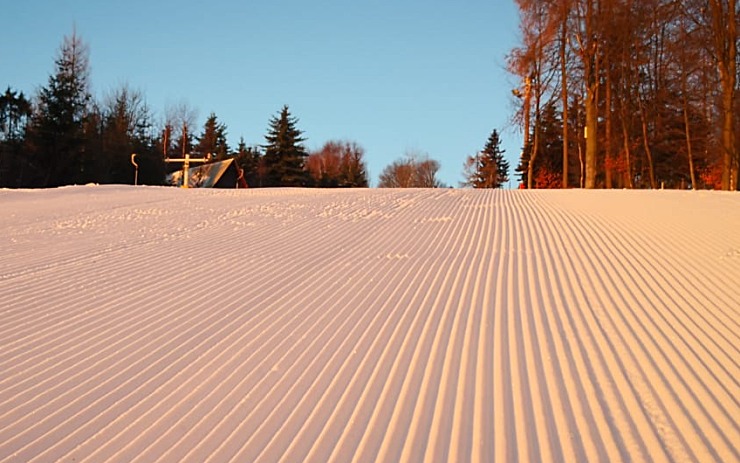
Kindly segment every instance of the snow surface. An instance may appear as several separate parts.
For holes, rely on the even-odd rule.
[[[594,461],[740,461],[740,194],[654,191],[306,190],[274,189],[221,191],[147,187],[95,186],[36,191],[0,191],[0,460],[5,461]]]

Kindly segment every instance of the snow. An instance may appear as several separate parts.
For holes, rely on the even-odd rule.
[[[0,302],[0,461],[725,461],[740,461],[740,195],[716,192],[393,190],[188,190],[155,187],[87,186],[34,191],[0,190]]]

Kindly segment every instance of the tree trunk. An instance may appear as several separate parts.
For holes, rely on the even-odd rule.
[[[722,184],[722,189],[733,191],[737,190],[738,184],[738,171],[737,154],[735,148],[734,117],[733,111],[734,91],[734,83],[726,83],[726,81],[735,81],[734,77],[730,77],[722,75],[723,89],[722,106],[723,118],[722,135],[723,161]]]
[[[590,83],[587,87],[586,106],[586,125],[584,135],[586,139],[585,168],[585,188],[590,189],[596,188],[597,165],[597,152],[598,146],[597,141],[597,91],[598,83]]]
[[[587,0],[587,8],[585,22],[585,39],[582,44],[582,51],[585,71],[586,91],[586,99],[585,103],[586,119],[585,135],[586,139],[585,168],[585,189],[596,189],[598,136],[597,130],[598,96],[599,81],[598,76],[598,62],[597,43],[595,38],[594,9],[593,0]]]
[[[695,168],[693,158],[690,127],[689,113],[688,111],[689,107],[687,91],[688,92],[685,72],[682,72],[683,102],[683,109],[687,154],[689,165],[689,169],[691,185],[692,190],[696,190],[698,186],[696,179]]]
[[[524,149],[532,148],[528,146],[530,129],[530,115],[531,95],[532,87],[531,76],[526,76],[525,81],[524,108]],[[533,184],[532,182],[533,162],[532,158],[533,154],[531,151],[527,163],[527,189],[531,189]]]
[[[562,118],[563,161],[562,174],[562,188],[568,189],[569,164],[569,155],[568,150],[569,146],[568,131],[568,100],[567,77],[567,59],[566,55],[567,35],[567,21],[568,15],[564,6],[562,14],[563,16],[562,22],[560,54],[561,76]]]
[[[612,93],[609,62],[607,53],[605,56],[605,67],[606,71],[605,76],[606,79],[605,84],[605,140],[605,165],[604,165],[606,177],[605,181],[607,190],[612,188],[612,162],[613,158],[612,147],[612,109],[611,105],[612,101]]]
[[[530,184],[529,188],[532,188],[534,184],[534,164],[540,150],[541,115],[541,80],[540,82],[541,74],[539,64],[536,64],[535,78],[534,95],[535,102],[534,106],[535,116],[534,133],[532,147],[532,152],[529,164],[528,181]]]
[[[735,141],[733,107],[737,74],[737,41],[736,16],[736,0],[727,0],[727,9],[725,13],[721,0],[710,0],[712,17],[714,45],[722,90],[722,113],[723,117],[722,132],[722,153],[723,167],[721,183],[722,190],[737,190],[738,182],[738,162]]]
[[[534,188],[534,163],[537,157],[539,149],[539,122],[536,122],[534,132],[532,147],[532,153],[528,165],[528,189]]]
[[[624,114],[622,114],[622,127],[624,148],[626,167],[627,172],[626,173],[627,186],[630,190],[634,188],[634,181],[632,172],[631,161],[631,153],[629,139],[629,135],[627,125]]]
[[[648,139],[648,135],[647,118],[645,108],[641,98],[643,97],[639,96],[640,113],[641,117],[643,140],[643,145],[648,163],[649,173],[649,177],[651,189],[657,189],[656,182],[654,172],[654,167],[650,145]]]

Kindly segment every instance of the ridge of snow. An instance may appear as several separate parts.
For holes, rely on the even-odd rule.
[[[38,191],[0,190],[0,232],[0,461],[740,461],[740,195],[710,192],[419,190],[315,190],[293,189],[211,190],[116,186],[77,187]]]

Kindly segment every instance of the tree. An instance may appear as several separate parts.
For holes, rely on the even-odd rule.
[[[368,187],[368,182],[365,163],[363,159],[364,151],[360,146],[353,142],[329,141],[318,151],[309,155],[306,164],[306,168],[312,180],[313,185],[321,187]]]
[[[338,187],[340,183],[341,170],[340,172],[342,150],[342,146],[337,142],[329,141],[318,152],[312,153],[307,157],[306,168],[311,179],[312,185],[325,188],[330,187]]]
[[[166,108],[166,118],[164,132],[164,147],[167,151],[166,156],[174,155],[183,157],[193,151],[194,132],[194,128],[197,115],[197,111],[184,101],[179,102],[181,103]]]
[[[164,171],[162,156],[158,154],[152,134],[151,116],[141,91],[130,89],[127,85],[123,85],[106,96],[102,109],[93,108],[86,124],[86,136],[89,149],[97,152],[96,160],[97,180],[102,183],[113,183],[130,184],[134,182],[133,167],[130,161],[132,154],[137,154],[137,161],[140,165],[141,183],[161,184]]]
[[[563,186],[569,186],[579,175],[581,187],[668,187],[683,188],[700,183],[707,168],[716,163],[722,165],[726,188],[734,189],[740,165],[738,161],[737,70],[737,0],[625,0],[516,0],[520,13],[521,45],[513,49],[508,62],[510,71],[522,82],[514,92],[521,100],[516,115],[525,129],[522,158],[527,161],[518,168],[528,183],[552,184],[536,180],[560,176]],[[553,164],[548,167],[549,175],[533,175],[544,154],[544,110],[553,102],[560,116],[561,150],[560,172],[551,171]]]
[[[215,113],[211,113],[204,125],[203,131],[198,138],[198,142],[195,148],[195,153],[203,157],[210,155],[216,160],[220,161],[226,159],[229,149],[226,138],[226,126],[218,121]]]
[[[264,159],[267,172],[267,179],[266,186],[304,186],[307,182],[307,176],[304,169],[305,161],[309,155],[302,144],[305,140],[302,136],[302,132],[296,128],[298,120],[290,114],[289,108],[286,104],[280,112],[279,116],[274,116],[270,121],[269,133],[265,136],[266,141]]]
[[[22,179],[24,168],[27,162],[26,158],[21,158],[23,141],[25,137],[26,127],[32,112],[31,103],[22,92],[17,92],[8,87],[4,94],[0,95],[0,187],[17,186],[22,183]]]
[[[585,105],[586,122],[585,131],[586,144],[585,161],[585,188],[590,189],[596,188],[598,145],[598,96],[600,80],[599,75],[599,44],[600,46],[598,5],[596,0],[584,0],[577,2],[576,10],[579,18],[578,22],[580,26],[577,30],[576,35],[579,45],[578,55],[580,56],[584,73],[584,81],[586,90]]]
[[[250,187],[263,187],[265,172],[264,166],[263,157],[258,146],[247,146],[243,138],[240,138],[236,153],[234,153],[234,159],[238,167],[242,170],[245,180]]]
[[[414,153],[410,153],[404,158],[395,161],[384,169],[380,175],[379,188],[437,188],[442,186],[440,181],[435,177],[440,167],[439,163],[435,160],[430,159],[425,155],[421,155]]]
[[[4,94],[0,95],[0,141],[19,140],[25,136],[25,126],[28,121],[29,116],[32,114],[30,101],[25,96],[22,91],[19,93],[8,87]]]
[[[341,163],[340,168],[341,172],[340,181],[340,186],[346,187],[365,188],[369,186],[369,182],[367,174],[367,167],[364,158],[365,149],[353,142],[344,142],[341,155]]]
[[[570,0],[560,0],[559,19],[561,24],[560,33],[560,40],[558,54],[560,58],[561,88],[562,126],[563,150],[563,159],[562,188],[567,189],[569,186],[569,131],[568,120],[569,116],[568,111],[569,100],[568,83],[568,58],[567,54],[568,48],[568,20],[570,9]]]
[[[516,170],[519,174],[522,185],[531,185],[531,188],[561,188],[562,184],[563,160],[562,151],[563,147],[561,126],[562,122],[559,117],[554,101],[544,106],[539,121],[540,144],[538,162],[531,168],[532,164],[528,162],[526,155],[531,150],[525,150],[525,154]]]
[[[715,61],[720,78],[721,90],[722,138],[722,190],[738,190],[738,174],[740,170],[740,161],[735,143],[734,110],[737,80],[738,64],[737,50],[738,46],[737,19],[737,0],[709,0],[709,11],[711,15],[711,36]]]
[[[40,90],[38,97],[38,108],[32,118],[29,135],[37,169],[40,175],[39,184],[43,186],[56,186],[72,183],[85,183],[91,181],[94,177],[93,161],[84,150],[83,126],[88,113],[91,97],[89,90],[89,48],[73,30],[73,35],[65,37],[59,51],[59,56],[55,62],[55,73],[49,77],[48,85]]]
[[[505,151],[501,149],[501,141],[499,137],[498,131],[494,129],[489,138],[483,150],[474,156],[468,157],[466,164],[467,164],[469,173],[467,176],[465,184],[477,188],[501,188],[508,181],[509,163],[505,160],[504,155]]]
[[[523,90],[516,89],[513,94],[522,100],[522,119],[524,131],[524,150],[522,155],[528,159],[526,167],[529,170],[527,188],[533,188],[531,181],[539,153],[540,147],[539,119],[541,115],[541,108],[548,98],[555,97],[552,93],[554,76],[557,68],[554,58],[557,54],[555,49],[560,13],[559,6],[552,0],[545,1],[517,0],[520,11],[523,46],[514,50],[509,58],[509,70],[523,80]]]

